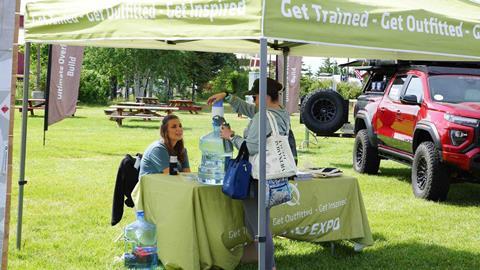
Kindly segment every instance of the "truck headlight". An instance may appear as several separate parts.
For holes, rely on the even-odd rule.
[[[465,117],[453,115],[448,113],[444,115],[444,119],[450,122],[455,123],[461,125],[473,127],[478,127],[480,123],[480,120],[472,118]]]
[[[468,134],[467,132],[459,130],[450,130],[450,135],[451,141],[454,146],[458,146],[465,142],[467,140]]]

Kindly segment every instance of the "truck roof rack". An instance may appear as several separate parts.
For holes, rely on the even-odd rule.
[[[358,60],[338,65],[341,67],[365,67],[384,66],[382,67],[389,66],[417,66],[421,65],[428,66],[439,66],[452,67],[475,68],[480,68],[480,62],[476,61],[477,62],[471,61],[435,61],[413,60],[389,60],[368,59]]]

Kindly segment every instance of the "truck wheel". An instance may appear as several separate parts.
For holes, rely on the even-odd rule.
[[[447,197],[449,186],[449,178],[441,163],[440,154],[433,142],[428,141],[420,144],[416,150],[412,167],[412,174],[411,179],[413,192],[416,197],[436,201],[444,201]]]
[[[353,152],[353,164],[354,170],[360,173],[374,174],[378,173],[380,163],[380,159],[378,155],[377,149],[370,142],[368,136],[367,130],[363,129],[358,132],[356,136],[355,141]]]
[[[301,105],[300,117],[307,128],[312,131],[320,135],[329,135],[341,128],[344,123],[344,101],[342,96],[338,93],[332,90],[318,90],[307,95],[304,99]]]

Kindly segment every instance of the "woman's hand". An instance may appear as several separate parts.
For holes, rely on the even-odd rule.
[[[220,134],[221,138],[229,140],[235,133],[234,132],[229,126],[223,125],[221,127]]]
[[[226,93],[225,92],[221,92],[211,96],[211,97],[208,98],[207,103],[209,105],[211,105],[216,102],[224,99],[226,95]]]

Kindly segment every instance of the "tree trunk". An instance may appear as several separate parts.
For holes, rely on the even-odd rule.
[[[171,91],[171,87],[169,78],[166,79],[167,85],[167,102],[169,99],[173,99],[171,97],[172,94]]]
[[[112,76],[113,77],[110,77],[111,96],[111,100],[113,100],[117,98],[117,89],[118,83],[117,78],[116,76]]]
[[[138,74],[137,72],[134,76],[134,92],[135,98],[139,96],[140,96],[140,92],[141,82]]]
[[[147,94],[148,92],[148,97],[153,97],[153,91],[154,83],[152,82],[149,83],[148,91]]]
[[[191,100],[194,101],[195,97],[195,82],[192,82],[192,95]]]
[[[126,79],[125,82],[125,91],[124,95],[125,101],[128,101],[129,93],[129,79]]]
[[[145,81],[144,89],[143,93],[143,97],[148,97],[148,89],[150,78],[147,78]]]
[[[36,91],[42,91],[41,87],[40,83],[41,85],[41,46],[43,46],[39,43],[38,45],[37,43],[37,54],[36,65],[37,69],[36,76]]]

